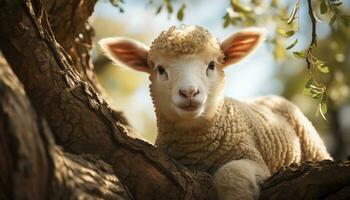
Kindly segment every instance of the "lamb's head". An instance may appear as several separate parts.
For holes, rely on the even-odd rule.
[[[224,68],[239,61],[255,49],[265,37],[265,29],[252,28],[233,34],[221,43],[205,29],[199,26],[194,26],[184,25],[178,28],[174,26],[163,32],[155,39],[150,48],[140,42],[129,39],[119,37],[102,39],[99,43],[108,56],[115,62],[120,65],[124,65],[150,74],[150,78],[151,84],[150,89],[154,104],[156,109],[157,117],[163,117],[175,123],[196,125],[195,121],[202,119],[207,119],[213,116],[223,98],[223,91],[225,79]],[[187,123],[190,121],[194,123]]]

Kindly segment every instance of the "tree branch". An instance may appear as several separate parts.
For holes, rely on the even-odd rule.
[[[65,153],[55,145],[48,127],[44,121],[37,118],[27,98],[21,85],[10,69],[3,60],[0,60],[0,140],[0,164],[2,168],[0,172],[0,199],[31,199],[35,200],[42,199],[79,199],[83,198],[96,199],[100,198],[105,199],[131,199],[131,195],[127,191],[114,174],[111,166],[104,162],[90,155],[81,156]]]
[[[97,0],[88,0],[90,1],[82,0],[47,0],[43,2],[48,14],[48,18],[52,29],[55,35],[57,42],[68,52],[73,46],[73,42],[78,36],[85,28],[86,24],[85,23],[92,13],[94,9],[94,6]]]
[[[63,49],[58,44],[51,33],[41,26],[40,21],[46,21],[45,15],[37,16],[33,8],[40,8],[37,1],[10,1],[0,0],[0,5],[11,12],[0,12],[0,46],[6,58],[19,78],[24,84],[27,93],[37,112],[47,119],[57,141],[66,151],[82,154],[94,154],[100,156],[105,161],[112,165],[115,173],[128,187],[137,200],[146,197],[152,199],[207,199],[211,190],[211,183],[210,176],[205,173],[192,173],[175,163],[167,156],[148,143],[127,136],[128,132],[122,124],[122,121],[115,121],[111,111],[105,101],[92,89],[90,85],[80,79],[79,74],[73,69],[71,61]],[[138,181],[142,180],[142,184]]]
[[[310,47],[315,46],[317,45],[317,41],[316,26],[316,19],[314,15],[312,4],[311,0],[307,0],[308,4],[308,13],[311,21],[312,27],[312,35],[310,43]]]
[[[43,2],[48,14],[48,18],[56,40],[69,54],[74,64],[73,67],[79,72],[82,79],[87,82],[97,91],[104,96],[107,96],[98,82],[94,72],[94,67],[91,60],[92,38],[94,34],[94,30],[87,21],[88,17],[92,14],[96,0],[88,0],[90,1],[82,0],[48,0]],[[45,28],[49,28],[46,25]]]
[[[288,167],[283,167],[266,181],[262,186],[262,193],[260,199],[263,200],[274,200],[290,198],[297,199],[308,199],[312,200],[317,199],[328,199],[326,200],[346,199],[350,199],[350,161],[336,162],[326,160],[315,163],[309,162],[304,163],[300,166],[296,165],[292,165]]]
[[[308,12],[311,22],[312,28],[311,39],[307,54],[305,59],[307,64],[308,69],[312,68],[311,67],[311,63],[310,58],[311,60],[309,53],[311,53],[313,46],[316,46],[317,44],[316,24],[316,19],[314,15],[312,4],[311,0],[307,0],[308,6]]]

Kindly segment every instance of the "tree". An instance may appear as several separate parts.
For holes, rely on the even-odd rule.
[[[179,165],[152,145],[133,137],[133,130],[120,112],[111,110],[99,94],[100,89],[94,77],[90,54],[92,31],[87,22],[96,1],[68,0],[56,1],[50,0],[43,2],[36,0],[0,0],[0,48],[8,63],[2,60],[0,70],[0,131],[1,153],[0,192],[1,199],[17,199],[21,198],[36,199],[65,199],[69,198],[104,199],[216,199],[210,180],[211,175],[206,172],[190,171],[183,166]],[[270,178],[262,187],[262,199],[266,198],[277,199],[284,195],[293,193],[296,197],[325,198],[349,198],[350,163],[346,161],[341,163],[337,162],[323,161],[319,163],[305,163],[300,166],[285,167]]]

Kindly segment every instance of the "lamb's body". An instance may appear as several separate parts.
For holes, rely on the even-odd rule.
[[[266,97],[261,97],[249,102],[243,102],[227,98],[224,99],[222,104],[218,109],[213,119],[203,124],[200,128],[187,130],[176,129],[172,124],[162,120],[159,121],[159,132],[156,144],[179,162],[193,169],[199,170],[203,170],[214,173],[225,164],[231,161],[243,159],[256,162],[263,170],[261,179],[256,182],[261,181],[280,167],[286,165],[308,160],[313,161],[325,159],[331,159],[322,141],[313,126],[297,107],[281,97],[271,96]],[[226,183],[220,183],[224,177],[231,177],[231,171],[221,172],[216,184],[225,187]],[[242,183],[227,180],[232,188],[238,186]],[[235,176],[243,175],[237,169]],[[253,185],[255,181],[251,180]],[[246,197],[245,193],[242,197]]]
[[[102,47],[115,62],[150,74],[150,90],[157,116],[158,134],[156,145],[162,149],[179,162],[194,170],[204,170],[214,175],[213,182],[220,200],[257,199],[259,194],[259,184],[273,172],[281,166],[308,160],[313,161],[325,159],[331,159],[321,139],[312,125],[295,105],[280,97],[262,97],[249,102],[244,102],[222,97],[225,80],[224,67],[238,62],[255,49],[265,39],[266,33],[263,29],[247,29],[232,35],[220,43],[204,28],[197,26],[183,26],[179,28],[172,27],[160,34],[150,48],[139,42],[123,38],[114,38],[106,39],[100,42]]]
[[[308,160],[312,161],[326,159],[331,159],[322,141],[313,126],[304,116],[297,107],[281,97],[271,96],[259,98],[249,102],[243,102],[235,100],[229,98],[225,98],[223,103],[219,108],[214,118],[200,126],[199,128],[182,130],[173,126],[173,123],[160,119],[158,136],[156,144],[174,158],[190,168],[214,172],[222,165],[232,160],[245,159],[253,160],[262,164],[266,164],[270,172],[273,172],[281,166]]]

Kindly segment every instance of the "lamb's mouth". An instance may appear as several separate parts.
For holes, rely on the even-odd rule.
[[[186,106],[180,106],[178,107],[185,111],[189,112],[198,110],[200,108],[199,104],[198,106],[196,105],[190,105]]]
[[[201,115],[201,112],[202,114],[204,108],[202,103],[196,102],[187,104],[178,105],[180,104],[175,105],[175,110],[177,114],[178,114],[180,118],[187,119],[194,119]]]
[[[185,104],[178,104],[177,107],[184,111],[188,112],[192,112],[200,110],[203,104],[201,102],[197,101],[191,101]]]

